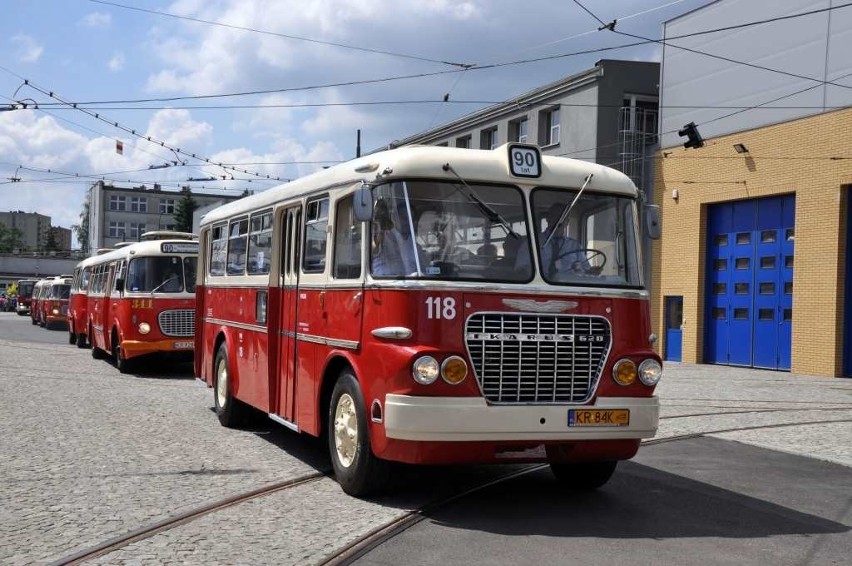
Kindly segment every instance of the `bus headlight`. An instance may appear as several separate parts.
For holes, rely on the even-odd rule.
[[[138,326],[138,330],[140,334],[147,334],[150,332],[151,328],[149,324],[145,322],[141,322]]]
[[[653,386],[657,384],[661,377],[662,373],[662,367],[655,359],[646,359],[640,363],[638,370],[638,377],[642,383],[648,386]]]
[[[52,309],[52,314],[55,315],[59,315],[60,313],[59,309],[55,308]]]
[[[435,382],[440,372],[439,364],[435,358],[429,355],[418,358],[414,363],[412,369],[412,376],[417,383],[424,385],[429,385]]]
[[[443,361],[441,365],[441,377],[448,383],[454,385],[461,383],[466,377],[468,368],[464,359],[458,356],[450,356]]]
[[[621,359],[613,366],[613,379],[620,385],[627,386],[635,382],[637,375],[637,369],[635,364],[632,360],[626,359]]]

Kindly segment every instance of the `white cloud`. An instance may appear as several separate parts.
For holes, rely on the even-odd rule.
[[[125,55],[121,52],[115,52],[111,58],[108,63],[109,70],[115,72],[123,70],[125,66]]]
[[[110,13],[94,12],[86,15],[81,19],[80,24],[83,26],[93,28],[106,28],[111,26],[111,17]]]
[[[15,44],[15,56],[20,62],[29,63],[34,63],[38,61],[43,52],[43,48],[35,39],[28,35],[22,34],[17,34],[11,38],[12,43]]]

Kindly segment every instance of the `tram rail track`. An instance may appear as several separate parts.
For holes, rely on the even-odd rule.
[[[194,520],[243,503],[314,482],[330,476],[331,470],[323,470],[282,481],[228,497],[138,528],[76,552],[52,562],[52,566],[76,565],[111,553],[129,545],[153,537],[162,532],[181,526]],[[352,563],[373,549],[423,520],[436,510],[483,490],[533,472],[546,468],[548,464],[531,464],[526,467],[468,487],[461,491],[427,503],[371,530],[319,562],[324,566],[342,566]],[[852,418],[843,418],[753,425],[704,430],[642,441],[642,447],[699,438],[704,436],[756,430],[840,423],[852,423]],[[661,417],[662,420],[692,416],[696,417],[718,415],[719,413]],[[822,407],[826,411],[852,411],[852,407]],[[785,409],[775,409],[764,411],[745,411],[746,413],[763,412],[779,412]]]

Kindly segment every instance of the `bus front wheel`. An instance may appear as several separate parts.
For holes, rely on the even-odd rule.
[[[230,428],[237,427],[244,419],[245,406],[232,395],[232,391],[229,361],[226,342],[222,342],[217,352],[214,363],[214,382],[213,386],[215,411],[222,426]]]
[[[551,471],[561,485],[567,488],[576,490],[589,491],[597,489],[607,483],[616,469],[617,461],[603,461],[601,462],[550,462]]]
[[[376,457],[372,452],[370,443],[366,407],[360,387],[352,371],[347,368],[341,374],[336,383],[332,393],[328,417],[329,448],[336,479],[345,493],[358,497],[365,496],[378,491],[387,481],[389,474],[389,463]]]
[[[130,363],[122,354],[120,342],[116,331],[113,329],[112,338],[112,347],[113,351],[112,353],[116,369],[122,374],[126,374],[130,372]]]

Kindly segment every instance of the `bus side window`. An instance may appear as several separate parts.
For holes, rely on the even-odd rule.
[[[269,211],[252,215],[250,221],[250,229],[247,272],[250,274],[264,274],[269,273],[272,248],[272,212]]]
[[[303,262],[302,266],[305,273],[322,273],[325,268],[327,241],[329,199],[325,197],[307,203],[307,207],[305,219],[305,244],[303,248]]]
[[[360,278],[361,274],[362,223],[355,220],[353,208],[353,195],[341,199],[337,204],[334,225],[333,278]]]
[[[230,275],[241,275],[245,273],[246,267],[246,257],[248,226],[248,219],[244,218],[230,222],[227,257],[227,273]]]
[[[223,225],[214,226],[212,230],[212,237],[210,238],[209,267],[209,274],[215,276],[225,274],[226,257],[227,249],[226,227]]]

